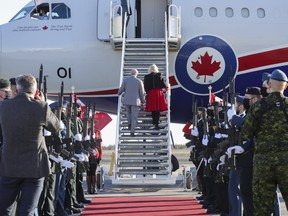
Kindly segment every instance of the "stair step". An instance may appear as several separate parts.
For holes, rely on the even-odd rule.
[[[167,170],[155,169],[118,169],[120,170],[116,173],[119,175],[127,174],[140,175],[154,175],[152,174],[161,175],[168,175],[170,172]]]
[[[125,42],[130,43],[143,43],[147,42],[149,43],[153,42],[156,43],[165,42],[165,39],[163,38],[152,38],[154,39],[148,38],[130,38],[125,40],[127,41]]]
[[[129,135],[123,135],[119,137],[120,142],[121,141],[130,140],[155,140],[160,141],[158,140],[167,141],[168,137],[168,135],[163,136],[161,135],[143,135],[143,134],[141,135],[135,134],[135,136],[133,137]]]
[[[165,56],[165,52],[161,52],[157,53],[156,52],[150,53],[137,52],[133,53],[132,52],[129,52],[125,53],[125,56],[136,56],[134,57],[139,56],[148,56],[152,55],[157,56]]]
[[[153,162],[134,162],[132,163],[122,162],[118,164],[118,167],[132,167],[130,168],[140,167],[138,168],[142,167],[147,169],[152,168],[165,168],[169,166],[170,165],[166,163],[166,164],[157,163]]]
[[[169,155],[142,155],[144,154],[140,155],[136,155],[134,154],[132,155],[119,155],[118,160],[122,161],[127,160],[136,160],[134,161],[143,160],[159,160],[164,161],[169,159],[168,156]]]
[[[148,61],[152,62],[159,61],[165,61],[165,57],[163,57],[148,55],[150,56],[125,56],[125,60],[128,60],[125,62],[130,61]]]
[[[138,148],[123,148],[122,150],[122,148],[118,150],[118,153],[152,153],[163,154],[168,153],[168,150],[167,149],[163,149],[149,148],[142,149]]]
[[[132,47],[128,47],[127,46],[126,51],[130,52],[128,51],[136,51],[136,50],[140,52],[141,50],[141,52],[146,51],[165,51],[165,48],[163,47],[152,48],[142,47],[134,47],[136,48]]]
[[[166,146],[168,145],[167,142],[144,142],[146,143],[140,142],[142,143],[136,142],[121,142],[120,141],[119,146],[143,146],[141,147],[148,146],[155,146],[159,147],[162,146]]]

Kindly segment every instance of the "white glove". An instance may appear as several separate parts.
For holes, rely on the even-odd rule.
[[[83,155],[81,154],[73,154],[78,157],[80,162],[83,162],[85,159]]]
[[[227,113],[228,121],[230,121],[232,119],[233,115],[236,115],[235,107],[234,106],[236,105],[233,104],[231,108],[228,109]]]
[[[90,136],[88,135],[87,134],[84,138],[84,141],[89,141],[90,140]]]
[[[208,141],[208,135],[204,135],[206,136],[203,136],[202,143],[204,146],[207,146],[208,144],[209,139]]]
[[[74,137],[75,140],[80,142],[81,140],[82,142],[82,135],[78,133],[78,135],[77,133]]]
[[[207,166],[207,159],[204,159],[204,165]]]
[[[214,137],[218,139],[221,139],[222,138],[222,134],[218,133],[216,133]]]
[[[193,145],[189,147],[188,150],[190,151],[194,151],[195,145],[194,147]]]
[[[244,149],[240,146],[231,146],[233,147],[229,147],[226,152],[226,153],[228,156],[228,158],[230,158],[232,154],[233,149],[235,153],[236,154],[240,154],[244,152]]]
[[[96,150],[92,149],[94,150],[92,150],[93,156],[96,156],[97,153]]]
[[[194,126],[191,131],[191,135],[197,137],[199,136],[199,132],[197,127],[194,128]]]
[[[63,160],[62,165],[62,167],[69,168],[67,169],[72,168],[74,167],[74,163],[71,162],[66,160]]]
[[[212,159],[210,156],[207,162],[210,163],[211,163]]]
[[[49,154],[49,158],[55,162],[57,163],[61,163],[63,160],[63,158],[59,156],[57,157],[53,156],[55,155]]]
[[[65,125],[61,119],[60,124],[60,129],[63,130],[65,129]]]
[[[84,158],[84,160],[85,162],[89,162],[89,160],[88,156],[82,153],[82,154]]]
[[[221,156],[220,159],[220,165],[224,165],[225,163],[225,159],[226,155],[225,154]]]
[[[216,169],[218,172],[220,169],[220,165],[221,167],[220,163],[218,163]]]
[[[43,135],[46,136],[51,136],[53,134],[51,132],[45,129],[44,130]]]

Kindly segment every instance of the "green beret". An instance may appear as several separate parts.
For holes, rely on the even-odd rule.
[[[0,78],[0,89],[5,88],[9,88],[10,86],[10,81],[6,79],[2,78]]]

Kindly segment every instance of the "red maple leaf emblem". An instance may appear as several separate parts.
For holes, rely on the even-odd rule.
[[[47,26],[43,26],[42,28],[43,30],[47,30],[49,28]]]
[[[215,62],[217,61],[212,62],[213,55],[210,56],[207,51],[206,51],[203,57],[202,55],[200,56],[201,64],[198,60],[195,62],[192,61],[192,66],[191,68],[195,70],[198,74],[198,76],[205,76],[204,78],[204,82],[206,82],[206,76],[213,76],[213,75],[216,71],[220,69],[220,63],[222,62]]]

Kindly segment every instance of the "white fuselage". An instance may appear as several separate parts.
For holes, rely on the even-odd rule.
[[[10,21],[0,27],[0,76],[8,78],[25,73],[31,73],[37,77],[40,65],[44,66],[44,74],[47,78],[49,93],[55,93],[59,92],[61,80],[65,82],[65,93],[71,92],[71,86],[75,86],[76,92],[88,97],[116,97],[120,82],[121,51],[114,50],[109,42],[110,26],[110,6],[121,4],[119,0],[110,1],[106,0],[67,0],[63,1],[71,10],[71,17],[67,19],[54,19],[42,20],[31,18],[29,13],[22,19]],[[261,81],[259,78],[263,71],[279,67],[287,68],[288,56],[287,52],[288,36],[288,0],[236,0],[232,1],[222,0],[169,0],[146,0],[141,2],[141,12],[136,10],[137,0],[131,0],[132,13],[128,28],[128,38],[136,37],[137,33],[135,27],[141,13],[141,36],[146,37],[161,37],[164,21],[158,13],[163,10],[163,4],[173,4],[181,8],[181,46],[185,45],[190,39],[202,35],[212,35],[222,39],[231,46],[237,58],[236,88],[242,93],[247,83],[259,85]],[[172,89],[171,112],[178,113],[182,110],[180,107],[186,106],[185,102],[176,98],[174,103],[173,98],[186,97],[196,92],[182,88],[181,82],[175,74],[177,67],[175,63],[180,51],[169,51],[169,73]],[[38,4],[49,3],[51,12],[53,3],[60,3],[53,0],[46,1],[39,0]],[[35,5],[33,1],[25,7]],[[187,107],[187,113],[186,118],[189,114]],[[242,82],[248,80],[246,84]]]

